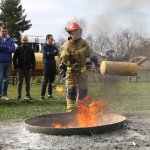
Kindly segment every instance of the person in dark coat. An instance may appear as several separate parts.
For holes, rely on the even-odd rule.
[[[54,82],[56,74],[56,65],[55,56],[59,55],[58,54],[58,50],[57,48],[53,43],[53,36],[50,34],[49,33],[46,37],[46,43],[42,46],[43,62],[44,66],[43,71],[43,79],[44,77],[41,90],[41,100],[44,100],[45,98],[46,88],[48,83],[48,99],[53,98],[52,93],[52,83]]]
[[[35,67],[35,55],[33,49],[28,46],[28,38],[27,36],[23,36],[22,35],[21,40],[22,45],[17,48],[15,52],[13,57],[13,61],[14,67],[17,72],[18,80],[17,89],[18,87],[18,100],[21,100],[21,96],[22,88],[23,79],[25,78],[26,88],[26,95],[25,100],[29,101],[33,100],[32,99],[30,95],[30,85],[31,71],[34,71]]]

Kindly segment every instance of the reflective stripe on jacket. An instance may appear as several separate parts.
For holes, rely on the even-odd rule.
[[[72,71],[72,65],[76,63],[78,64],[80,68],[80,69],[81,74],[82,72],[86,71],[86,58],[91,56],[93,54],[93,50],[91,49],[86,41],[81,38],[80,40],[79,38],[79,40],[75,42],[72,40],[67,40],[64,44],[62,48],[61,57],[62,62],[66,64],[67,66],[67,71]]]

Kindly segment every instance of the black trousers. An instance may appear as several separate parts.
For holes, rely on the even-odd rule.
[[[43,96],[44,98],[46,91],[47,85],[48,83],[48,95],[52,94],[52,83],[54,82],[56,74],[56,67],[52,67],[51,65],[45,65],[44,63],[43,74],[43,81],[41,91],[41,96]]]
[[[25,77],[26,89],[26,96],[30,96],[30,84],[31,70],[30,69],[28,70],[21,70],[19,69],[17,73],[18,78],[18,82],[17,86],[18,90],[18,96],[21,97],[22,88],[22,84]]]

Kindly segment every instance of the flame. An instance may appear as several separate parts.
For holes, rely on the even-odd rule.
[[[77,109],[75,113],[74,124],[76,124],[77,125],[73,125],[73,122],[69,123],[65,125],[61,125],[61,123],[57,123],[52,125],[53,127],[58,128],[72,128],[77,127],[75,128],[80,127],[87,127],[98,126],[96,125],[100,124],[101,119],[105,112],[108,104],[108,100],[93,100],[90,104],[89,100],[93,98],[90,96],[89,96],[79,102],[78,105]]]
[[[56,124],[52,124],[53,127],[58,128],[72,128],[72,126],[68,124],[69,125],[62,125],[58,123]]]
[[[55,87],[55,91],[59,92],[57,93],[65,94],[65,89],[63,87],[57,86]]]
[[[78,122],[80,128],[81,127],[88,127],[95,126],[99,123],[100,119],[104,114],[105,110],[106,112],[107,105],[107,101],[101,100],[98,100],[94,101],[87,106],[86,107],[85,103],[81,103],[78,109],[77,108],[76,118]]]

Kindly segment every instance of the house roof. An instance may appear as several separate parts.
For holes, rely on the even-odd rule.
[[[145,56],[137,56],[139,57],[135,57],[131,59],[130,58],[130,62],[138,63],[137,64],[138,66],[143,69],[150,69],[150,58],[149,58]]]

